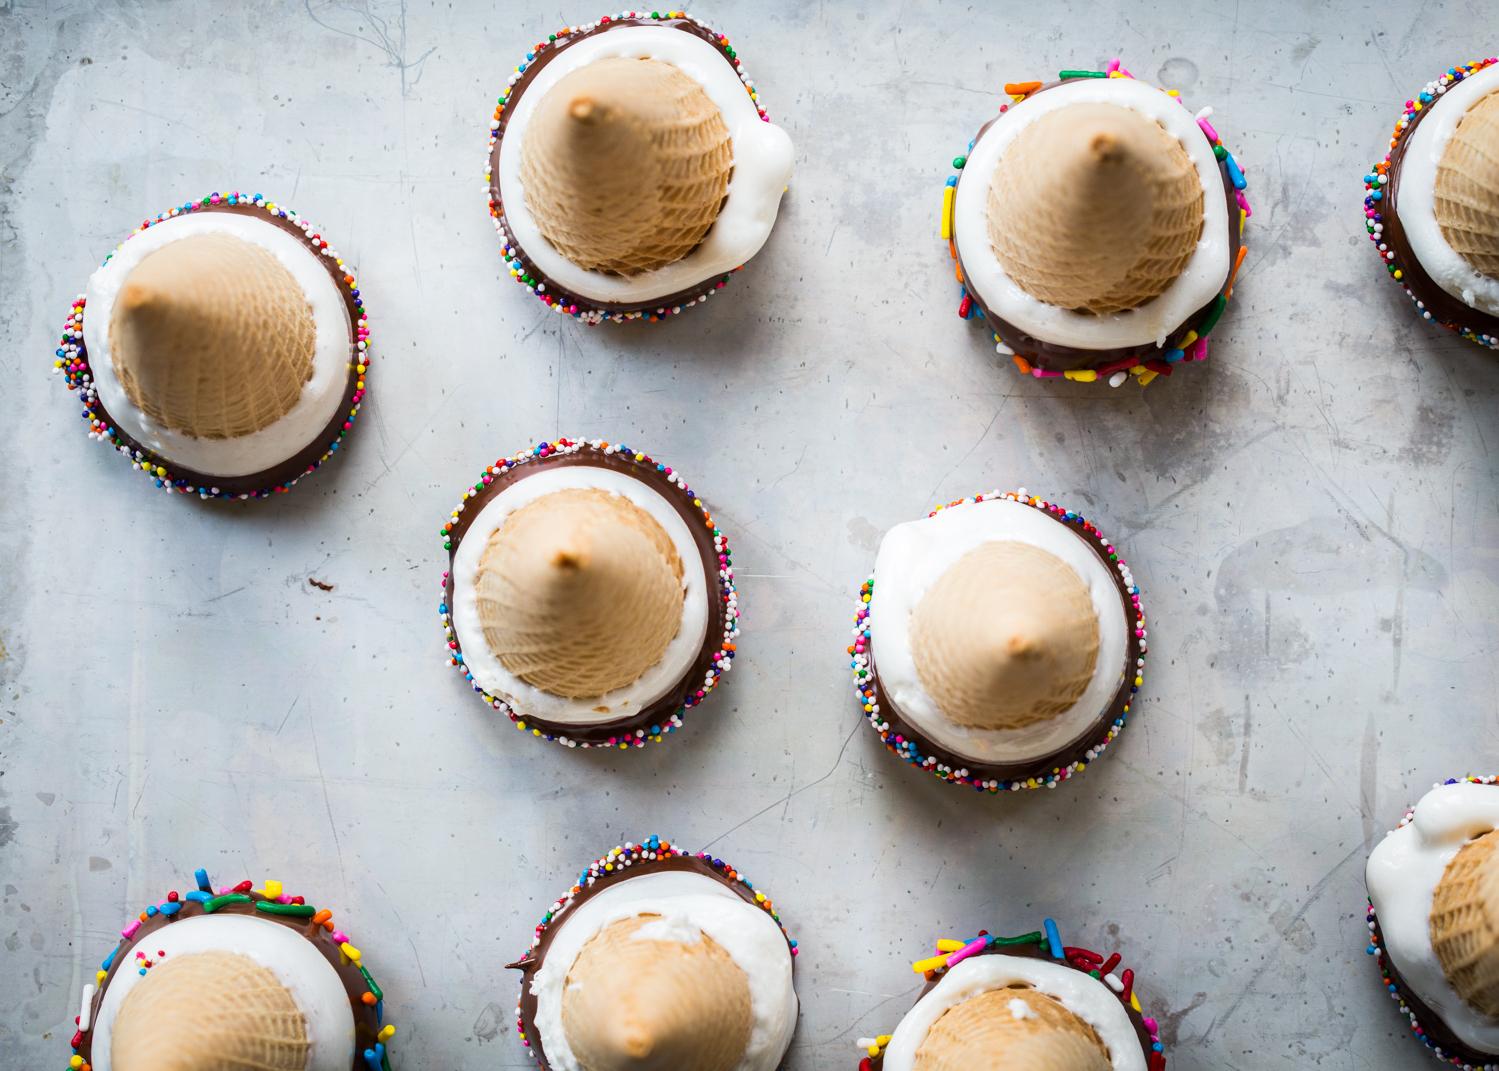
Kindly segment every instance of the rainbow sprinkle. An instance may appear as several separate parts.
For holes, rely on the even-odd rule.
[[[1462,337],[1493,349],[1499,349],[1499,338],[1486,333],[1476,332],[1458,323],[1435,319],[1432,313],[1411,289],[1406,280],[1406,272],[1412,265],[1402,265],[1397,259],[1397,253],[1384,242],[1384,216],[1380,210],[1390,176],[1391,158],[1397,145],[1413,124],[1415,116],[1429,106],[1454,85],[1468,77],[1498,62],[1499,58],[1489,58],[1450,68],[1437,79],[1427,83],[1415,100],[1408,100],[1391,136],[1387,155],[1363,177],[1365,224],[1370,241],[1374,243],[1387,273],[1400,284],[1405,293],[1414,303],[1424,319],[1457,333]]]
[[[1146,630],[1139,590],[1125,562],[1098,529],[1080,515],[1030,495],[1023,489],[1010,493],[992,492],[958,500],[933,510],[928,517],[947,509],[995,499],[1015,501],[1055,515],[1059,521],[1075,521],[1100,542],[1110,563],[1119,570],[1135,612],[1134,635],[1141,644],[1128,700],[1102,741],[1087,749],[1082,758],[1040,777],[1009,781],[982,778],[971,774],[967,767],[950,765],[934,755],[921,755],[915,742],[895,732],[892,724],[882,717],[870,656],[872,620],[869,607],[874,589],[874,574],[861,586],[854,624],[854,643],[847,648],[858,699],[867,720],[892,754],[920,770],[926,770],[947,782],[997,794],[1001,790],[1014,791],[1054,787],[1082,770],[1100,755],[1124,728],[1134,697],[1143,683]]]
[[[715,292],[722,289],[743,264],[715,280],[703,283],[704,292],[676,305],[628,311],[618,311],[578,304],[575,298],[563,298],[547,292],[545,282],[534,263],[518,245],[506,225],[504,213],[492,183],[495,148],[503,134],[501,128],[510,94],[528,68],[549,52],[554,53],[591,34],[616,26],[658,24],[683,28],[689,24],[707,32],[718,49],[735,70],[763,122],[770,121],[753,80],[749,78],[728,38],[693,16],[683,11],[649,12],[632,11],[606,15],[592,22],[563,28],[529,49],[523,62],[515,66],[497,100],[489,126],[489,139],[485,157],[484,186],[489,212],[503,246],[503,254],[510,276],[555,313],[566,315],[591,326],[607,321],[619,323],[635,320],[659,321],[706,301]]]
[[[568,747],[643,747],[647,741],[657,742],[683,726],[683,714],[700,704],[728,672],[737,653],[737,640],[740,634],[737,595],[728,540],[681,475],[642,452],[601,440],[588,441],[560,438],[553,442],[544,442],[488,466],[465,492],[440,532],[445,550],[454,550],[451,534],[468,500],[477,497],[494,478],[522,464],[537,463],[549,457],[593,450],[604,456],[621,454],[643,466],[652,466],[674,484],[701,515],[706,526],[712,530],[714,550],[718,558],[717,580],[725,609],[725,625],[720,645],[708,672],[695,688],[690,680],[674,714],[653,725],[597,742],[582,741],[528,726],[522,715],[503,699],[490,694],[475,682],[458,645],[447,595],[451,569],[443,573],[439,611],[444,630],[448,661],[491,707],[502,712],[520,729]]]
[[[1142,360],[1138,357],[1121,358],[1094,367],[1053,371],[1037,367],[1023,355],[1012,352],[997,332],[990,331],[998,353],[1010,355],[1020,372],[1038,378],[1060,378],[1088,384],[1103,379],[1116,388],[1133,375],[1143,387],[1160,375],[1171,376],[1173,364],[1207,360],[1207,336],[1217,324],[1231,296],[1236,275],[1248,252],[1242,241],[1245,220],[1253,213],[1244,191],[1248,185],[1242,169],[1209,122],[1213,109],[1207,106],[1194,116],[1233,186],[1238,207],[1239,250],[1222,291],[1208,307],[1195,329],[1180,332],[1171,347],[1158,358]],[[953,218],[958,174],[947,177],[943,192],[940,237],[947,242],[960,288],[958,315],[964,319],[985,319],[984,311],[966,288],[957,254]],[[1114,57],[1104,71],[1063,70],[1058,73],[1058,84],[1077,79],[1127,79],[1139,81]],[[1012,101],[1000,107],[1001,114],[1046,87],[1039,81],[1006,84],[1004,88]],[[952,160],[952,167],[961,173],[968,159],[962,154]],[[1162,90],[1165,94],[1181,102],[1176,90]],[[976,138],[967,145],[970,153],[976,143]]]
[[[174,462],[149,450],[110,424],[99,401],[82,331],[87,295],[80,294],[74,301],[55,352],[53,372],[63,376],[69,391],[78,391],[85,405],[81,416],[89,422],[89,440],[106,443],[131,462],[132,469],[143,473],[155,486],[169,493],[197,493],[201,499],[239,499],[266,498],[286,491],[330,458],[352,427],[365,393],[364,376],[370,364],[368,317],[353,272],[314,228],[294,211],[265,200],[259,193],[249,197],[234,191],[226,195],[216,193],[171,209],[141,224],[130,237],[180,215],[226,206],[260,209],[293,225],[303,232],[305,240],[344,271],[339,280],[356,303],[358,363],[352,366],[358,377],[347,416],[324,453],[299,476],[284,483],[251,492],[235,494],[213,486],[198,486],[177,472]],[[124,242],[103,261],[107,264]]]

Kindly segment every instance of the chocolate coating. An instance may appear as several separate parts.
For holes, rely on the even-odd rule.
[[[1423,120],[1442,104],[1444,97],[1439,97],[1432,104],[1416,112],[1400,133],[1390,157],[1389,180],[1386,184],[1382,217],[1384,242],[1395,255],[1392,265],[1403,274],[1399,282],[1432,314],[1433,319],[1479,334],[1499,337],[1499,318],[1472,307],[1445,290],[1432,279],[1415,255],[1398,216],[1399,190],[1403,165],[1411,134]]]
[[[1021,945],[987,948],[971,957],[994,955],[1005,955],[1023,958],[1044,960],[1065,966],[1084,974],[1089,973],[1071,961],[1055,959],[1044,946],[1036,944]],[[1144,1025],[1142,1013],[1138,1012],[1118,994],[1114,994],[1120,1001],[1133,1026],[1148,1067],[1152,1053],[1150,1034]],[[933,974],[922,989],[912,1007],[934,989],[940,981],[942,976]],[[870,1060],[871,1071],[883,1071],[883,1051],[880,1056]],[[1100,987],[1106,985],[1099,980]]]
[[[192,488],[215,487],[227,495],[253,494],[284,485],[310,472],[328,451],[330,443],[338,441],[352,403],[359,377],[354,369],[360,360],[357,335],[354,326],[359,318],[356,301],[333,260],[313,245],[307,234],[290,222],[255,206],[220,204],[197,207],[193,215],[204,212],[222,212],[251,216],[274,225],[291,235],[314,255],[333,280],[342,301],[350,344],[350,355],[342,400],[334,415],[315,438],[290,458],[258,472],[239,476],[214,476],[196,472],[167,457],[157,454],[124,432],[107,412],[101,400],[96,399],[93,407],[97,414],[112,430],[111,442],[126,446],[170,467],[174,476],[188,481]],[[86,356],[86,350],[80,338],[80,352]]]
[[[523,971],[518,1008],[521,1035],[529,1042],[531,1052],[543,1069],[549,1069],[539,1032],[535,1025],[537,998],[531,991],[532,982],[542,966],[555,935],[579,907],[608,887],[644,874],[663,872],[697,873],[717,880],[733,891],[749,905],[758,907],[754,892],[741,881],[703,859],[688,854],[632,863],[631,867],[600,876],[594,883],[579,890],[545,926],[538,944],[518,961],[507,965],[507,969],[517,969]],[[794,972],[795,958],[791,956],[788,939],[788,957],[792,958]]]
[[[1065,769],[1074,762],[1084,760],[1087,752],[1106,741],[1112,724],[1123,715],[1125,706],[1134,692],[1135,667],[1142,653],[1143,644],[1132,624],[1137,618],[1117,562],[1111,561],[1097,534],[1087,530],[1081,517],[1065,520],[1047,512],[1049,518],[1073,531],[1101,562],[1112,579],[1128,623],[1125,661],[1119,686],[1103,711],[1073,743],[1033,760],[1002,764],[988,764],[963,756],[936,743],[903,717],[881,683],[871,644],[868,652],[870,677],[876,692],[880,720],[890,725],[885,734],[888,739],[898,735],[917,744],[923,756],[935,756],[940,763],[954,769],[967,768],[971,777],[980,780],[1019,781],[1049,775],[1055,769]],[[887,738],[887,747],[895,751]]]
[[[737,65],[725,46],[708,30],[686,19],[621,18],[587,31],[560,38],[529,62],[506,99],[489,157],[490,179],[490,211],[502,230],[506,244],[514,253],[516,266],[526,275],[545,285],[544,293],[557,297],[565,305],[575,305],[580,312],[594,311],[606,314],[652,312],[685,304],[716,288],[728,276],[719,273],[683,290],[641,303],[615,303],[586,298],[567,289],[545,274],[519,244],[504,213],[499,176],[499,160],[504,137],[517,104],[537,74],[565,49],[585,39],[623,27],[638,26],[666,27],[688,33],[712,45],[733,68]]]
[[[536,728],[549,737],[562,737],[582,743],[601,744],[662,723],[685,706],[715,662],[728,626],[727,585],[719,575],[718,557],[713,542],[713,531],[700,507],[693,506],[693,497],[658,471],[655,462],[638,462],[622,451],[608,454],[588,444],[576,452],[532,459],[500,473],[466,504],[451,532],[448,576],[446,583],[446,605],[452,609],[455,579],[452,563],[464,535],[483,508],[504,489],[547,468],[583,466],[601,468],[635,478],[661,494],[684,520],[698,551],[706,580],[704,595],[708,604],[708,622],[703,644],[693,662],[665,694],[636,713],[590,725],[565,724],[514,712],[511,720],[524,720],[528,728]],[[455,631],[452,640],[456,654],[463,653]]]
[[[253,902],[227,904],[215,910],[214,915],[250,915],[300,931],[336,971],[348,994],[355,1027],[355,1048],[350,1071],[369,1071],[361,1055],[362,1047],[374,1047],[381,1025],[375,1006],[363,1003],[362,997],[370,988],[356,965],[343,963],[339,947],[321,924],[313,924],[309,918],[289,917],[258,911]],[[121,941],[114,954],[107,977],[99,986],[91,1003],[90,1028],[84,1032],[76,1050],[85,1063],[92,1064],[91,1051],[94,1030],[107,988],[121,970],[137,970],[129,953],[138,946],[144,949],[151,947],[150,937],[162,929],[186,919],[206,915],[203,904],[189,899],[175,916],[156,914],[144,921],[131,939]],[[264,896],[248,891],[252,901],[267,900]]]
[[[1136,356],[1142,361],[1163,357],[1170,350],[1178,347],[1180,339],[1205,321],[1214,303],[1210,301],[1190,315],[1170,333],[1164,348],[1147,343],[1131,347],[1094,349],[1069,346],[1041,340],[996,316],[982,295],[972,288],[967,271],[963,267],[962,252],[954,233],[953,246],[967,291],[982,311],[989,325],[1008,347],[1036,367],[1050,372],[1090,368]],[[1218,293],[1226,295],[1240,246],[1239,221],[1240,211],[1226,164],[1220,160],[1218,166],[1228,207],[1228,269]],[[1067,79],[1042,85],[1032,96],[1074,81],[1086,81],[1090,79]],[[979,128],[978,139],[998,120],[997,116]],[[968,171],[959,170],[958,185],[964,181]]]
[[[1394,985],[1399,995],[1416,1018],[1416,1024],[1427,1037],[1448,1055],[1459,1057],[1464,1064],[1480,1067],[1495,1063],[1497,1054],[1474,1049],[1458,1039],[1438,1013],[1429,1008],[1408,986],[1389,953],[1376,916],[1371,939],[1382,951],[1381,963],[1389,978],[1389,984]]]

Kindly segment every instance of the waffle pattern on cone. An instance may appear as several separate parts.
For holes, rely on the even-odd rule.
[[[159,965],[123,999],[111,1034],[111,1066],[118,1071],[303,1071],[309,1052],[305,1018],[292,995],[270,970],[240,955],[219,950],[178,956]]]
[[[1180,144],[1155,121],[1119,104],[1079,103],[1049,112],[1022,130],[1002,155],[990,187],[987,211],[990,240],[1006,274],[1025,291],[1046,304],[1100,315],[1137,308],[1164,292],[1191,260],[1203,227],[1204,195],[1195,166]]]
[[[1490,1018],[1499,1018],[1499,857],[1495,853],[1499,845],[1499,830],[1464,844],[1447,867],[1434,892],[1430,921],[1431,944],[1445,975],[1460,998]]]
[[[560,79],[546,94],[527,127],[520,171],[527,205],[544,236],[568,259],[583,269],[627,275],[656,270],[684,257],[697,246],[712,225],[725,198],[733,162],[729,132],[721,114],[699,83],[674,66],[657,60],[611,57],[596,60]]]
[[[316,329],[301,285],[269,251],[232,235],[211,233],[188,236],[147,255],[127,277],[114,305],[109,331],[111,354],[121,386],[132,403],[160,425],[200,438],[223,439],[243,436],[269,427],[294,407],[312,374]]]
[[[1111,1071],[1106,1048],[1091,1027],[1057,1001],[1033,989],[1007,988],[987,991],[953,1006],[939,1017],[914,1055],[913,1071],[967,1071],[984,1065],[1055,1071]],[[1012,1004],[1018,1000],[1027,1010],[1018,1014]]]
[[[1499,278],[1499,93],[1490,93],[1467,111],[1447,144],[1437,171],[1434,194],[1434,213],[1444,238],[1475,270],[1492,278]]]

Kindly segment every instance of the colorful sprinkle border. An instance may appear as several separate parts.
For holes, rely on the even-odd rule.
[[[1416,1014],[1407,1004],[1399,985],[1392,980],[1385,950],[1372,901],[1367,901],[1366,921],[1371,941],[1364,951],[1374,958],[1389,996],[1396,1001],[1414,1034],[1438,1059],[1468,1071],[1499,1071],[1499,1058],[1487,1063],[1476,1065],[1467,1062],[1464,1058],[1445,1051],[1430,1039]],[[1499,782],[1499,776],[1469,776],[1433,783],[1433,789],[1459,783],[1493,785]],[[1396,827],[1402,828],[1413,821],[1415,807],[1410,806]]]
[[[771,917],[786,938],[791,956],[796,957],[799,953],[798,942],[791,937],[770,899],[730,864],[705,852],[692,853],[682,847],[663,840],[654,834],[637,844],[628,841],[612,849],[585,868],[567,892],[554,901],[534,930],[532,939],[525,953],[509,967],[528,969],[548,927],[581,892],[606,877],[638,864],[676,857],[695,858],[720,873],[725,880],[738,883],[753,894],[753,902]],[[537,1056],[525,1031],[524,1017],[519,1001],[516,1007],[516,1026],[522,1043],[543,1068],[547,1066]]]
[[[854,642],[847,650],[858,700],[870,727],[880,736],[888,751],[915,768],[928,771],[946,782],[992,793],[1054,787],[1087,768],[1124,729],[1134,698],[1143,684],[1147,634],[1139,590],[1126,563],[1098,528],[1080,515],[1031,495],[1024,488],[1008,494],[997,491],[958,500],[930,512],[928,518],[943,510],[988,500],[1011,500],[1054,515],[1061,521],[1074,521],[1103,545],[1106,555],[1119,571],[1135,612],[1134,635],[1139,642],[1139,653],[1129,697],[1102,741],[1086,750],[1082,758],[1043,776],[1009,781],[972,776],[966,767],[952,765],[933,755],[920,755],[916,742],[895,733],[891,723],[883,719],[870,663],[872,625],[868,608],[874,588],[873,572],[861,587],[855,617]]]
[[[1475,331],[1455,322],[1436,319],[1411,289],[1405,279],[1406,273],[1414,267],[1399,260],[1396,252],[1383,241],[1384,218],[1379,209],[1385,194],[1384,187],[1388,183],[1392,156],[1396,147],[1413,124],[1414,117],[1454,85],[1468,77],[1498,62],[1499,58],[1488,58],[1450,68],[1438,78],[1427,83],[1414,100],[1407,100],[1401,117],[1395,125],[1385,157],[1363,177],[1365,224],[1370,241],[1374,243],[1382,263],[1390,277],[1398,283],[1425,320],[1457,333],[1462,337],[1491,349],[1499,349],[1499,337]]]
[[[171,209],[141,224],[129,237],[170,219],[222,205],[253,207],[290,223],[303,232],[305,241],[315,246],[345,272],[339,279],[357,308],[356,337],[360,363],[354,366],[358,376],[347,417],[324,453],[296,478],[252,492],[232,493],[215,486],[197,486],[180,472],[176,463],[148,449],[110,424],[98,398],[82,332],[87,295],[82,294],[74,301],[55,354],[52,372],[62,375],[69,391],[77,391],[84,404],[82,417],[89,422],[89,440],[107,444],[130,461],[132,469],[142,473],[166,493],[196,493],[201,499],[259,499],[286,491],[330,458],[352,427],[365,393],[364,377],[370,363],[368,317],[352,270],[309,223],[292,210],[267,201],[258,193],[251,198],[234,191],[226,195],[216,193]],[[103,260],[106,265],[123,242]]]
[[[539,462],[545,458],[593,450],[605,456],[623,454],[642,465],[652,465],[672,483],[677,486],[711,531],[719,567],[717,579],[725,610],[725,626],[722,641],[707,675],[698,688],[689,690],[679,702],[677,711],[657,724],[599,742],[582,741],[532,727],[506,701],[487,692],[473,680],[458,645],[446,596],[451,570],[442,573],[440,613],[449,662],[491,707],[504,713],[517,728],[570,748],[615,747],[622,749],[644,746],[647,740],[658,743],[684,725],[683,716],[704,700],[732,667],[740,632],[737,588],[734,584],[731,552],[726,535],[715,526],[710,513],[679,474],[644,453],[601,440],[590,441],[561,438],[553,442],[544,442],[488,466],[465,492],[440,532],[445,550],[455,549],[450,536],[469,499],[477,497],[494,478],[518,466]]]
[[[511,90],[535,61],[550,51],[559,50],[596,31],[622,23],[633,25],[690,23],[711,35],[714,43],[735,69],[762,121],[770,121],[753,81],[748,77],[728,38],[692,15],[682,11],[650,12],[632,11],[603,16],[593,22],[563,28],[527,50],[525,61],[515,66],[497,100],[489,126],[489,136],[485,156],[483,188],[494,227],[503,244],[503,253],[509,275],[555,313],[563,314],[591,326],[607,321],[619,323],[635,320],[657,322],[706,301],[713,293],[727,285],[733,274],[743,269],[741,264],[714,282],[698,284],[707,287],[706,291],[689,300],[668,306],[630,311],[617,311],[599,306],[591,306],[577,298],[562,298],[546,292],[546,279],[517,243],[509,230],[492,182],[494,150],[501,137],[501,124]]]
[[[1136,357],[1117,359],[1094,367],[1053,371],[1037,367],[1025,357],[1010,350],[997,333],[990,331],[998,353],[1010,355],[1020,372],[1039,378],[1059,378],[1088,383],[1104,380],[1116,388],[1133,375],[1143,388],[1160,375],[1171,376],[1173,364],[1207,360],[1207,336],[1217,324],[1231,296],[1236,276],[1248,251],[1242,240],[1245,222],[1253,213],[1244,191],[1248,187],[1242,169],[1208,120],[1214,109],[1205,106],[1195,117],[1232,185],[1239,208],[1239,251],[1223,289],[1193,330],[1177,329],[1178,338],[1162,358],[1141,361]],[[940,235],[948,244],[960,290],[958,316],[963,319],[986,318],[983,309],[967,291],[957,253],[953,225],[955,191],[959,175],[948,176],[944,188]],[[1058,73],[1058,83],[1089,78],[1138,80],[1114,57],[1104,71],[1063,70]],[[1000,107],[1000,114],[1046,87],[1039,81],[1006,84],[1005,89],[1012,102]],[[967,162],[966,153],[953,159],[952,167],[960,173]],[[1160,90],[1181,103],[1177,90]],[[967,143],[970,152],[977,138]]]
[[[305,897],[287,895],[279,881],[267,880],[262,889],[254,889],[250,880],[215,890],[202,867],[194,873],[196,888],[183,895],[171,890],[162,902],[149,906],[120,931],[122,940],[102,962],[93,982],[82,987],[80,1016],[76,1017],[69,1071],[93,1071],[78,1051],[91,1027],[112,971],[124,969],[122,956],[145,938],[137,936],[147,920],[159,917],[170,923],[179,919],[212,914],[230,904],[253,904],[255,911],[272,917],[306,919],[308,928],[304,935],[310,941],[325,940],[338,949],[340,963],[356,966],[367,987],[361,1001],[373,1011],[380,1029],[373,1047],[354,1054],[353,1069],[359,1071],[361,1064],[368,1071],[391,1071],[386,1045],[395,1032],[394,1025],[383,1022],[383,992],[362,962],[362,952],[351,944],[347,935],[335,927],[331,912],[306,903]],[[144,976],[158,960],[145,951],[139,951],[130,967]]]
[[[1118,975],[1113,973],[1121,964],[1122,956],[1116,952],[1107,957],[1082,947],[1062,945],[1058,923],[1048,918],[1041,929],[1013,937],[998,937],[982,929],[975,938],[945,938],[937,940],[935,956],[912,963],[912,970],[932,983],[961,961],[978,954],[1003,954],[1006,947],[1034,945],[1050,953],[1052,957],[1105,984],[1127,1009],[1139,1014],[1151,1043],[1148,1071],[1165,1071],[1166,1059],[1156,1020],[1145,1016],[1134,989],[1134,971],[1128,968]],[[885,1034],[872,1038],[857,1038],[855,1045],[868,1054],[859,1063],[859,1071],[877,1071],[876,1060],[881,1063],[892,1034]]]

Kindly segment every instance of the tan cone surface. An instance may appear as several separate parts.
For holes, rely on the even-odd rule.
[[[271,971],[242,956],[228,952],[215,951],[180,955],[158,961],[126,996],[113,1023],[109,1054],[114,1071],[303,1071],[307,1065],[309,1047],[303,1014],[292,996]]]
[[[566,257],[581,268],[627,275],[657,269],[682,258],[703,239],[723,205],[733,161],[729,132],[719,110],[696,81],[672,65],[653,59],[603,58],[565,75],[547,92],[528,123],[522,148],[521,175],[527,205],[543,234]]]
[[[1111,1064],[1105,1046],[1091,1027],[1059,1002],[1031,988],[1007,988],[989,991],[949,1008],[933,1025],[914,1056],[913,1071],[1109,1071]],[[1013,1000],[1023,1000],[1035,1017],[1017,1018],[1010,1007]]]
[[[111,360],[129,400],[160,425],[201,438],[227,439],[262,430],[286,414],[298,402],[303,386],[313,375],[314,322],[302,288],[288,270],[263,248],[228,234],[200,234],[175,241],[145,256],[127,277],[114,303],[109,328]]]
[[[1486,1016],[1499,1019],[1499,851],[1499,830],[1467,843],[1449,863],[1435,891],[1430,918],[1431,942],[1447,979],[1460,997]]]
[[[1045,721],[1069,709],[1086,690],[1096,666],[1099,644],[1097,616],[1087,587],[1071,566],[1038,546],[1012,541],[996,541],[981,545],[955,562],[927,589],[910,620],[910,645],[920,681],[949,722],[980,729],[1015,729]]]
[[[1099,314],[1137,308],[1163,292],[1180,274],[1194,252],[1203,227],[1204,193],[1196,169],[1179,142],[1155,121],[1123,106],[1100,103],[1077,103],[1047,113],[1022,130],[1007,147],[996,168],[987,205],[989,238],[1004,272],[1030,295],[1047,304]]]
[[[566,978],[562,1001],[562,1023],[569,1046],[585,1071],[728,1071],[742,1059],[751,1034],[752,1010],[747,977],[725,950],[704,933],[695,944],[630,937],[638,928],[660,916],[638,916],[610,924],[586,943]]]
[[[545,495],[511,514],[491,538],[480,560],[477,579],[479,621],[489,648],[507,670],[533,686],[569,698],[601,695],[633,682],[660,659],[680,627],[683,605],[683,564],[672,541],[652,515],[624,498],[599,489],[570,489]]]
[[[1478,272],[1499,280],[1499,93],[1492,93],[1482,99],[1463,116],[1445,149],[1437,170],[1434,207],[1436,219],[1447,242]]]

